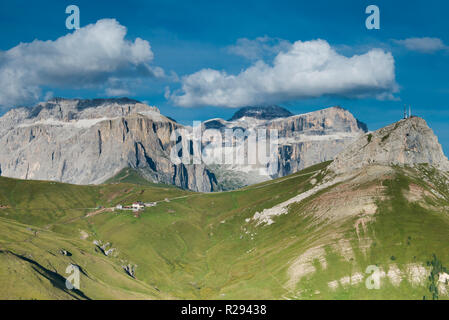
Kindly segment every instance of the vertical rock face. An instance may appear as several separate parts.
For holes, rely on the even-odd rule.
[[[85,100],[54,99],[30,109],[13,109],[0,119],[0,160],[1,174],[5,176],[26,179],[51,180],[79,184],[94,184],[103,182],[116,174],[125,167],[131,167],[139,170],[148,180],[172,184],[197,191],[213,191],[216,187],[214,177],[204,165],[174,165],[170,159],[170,151],[173,144],[170,140],[170,135],[179,125],[161,115],[158,109],[129,99]]]
[[[260,107],[240,109],[232,118],[232,122],[219,119],[213,119],[205,122],[205,129],[217,129],[223,131],[227,129],[240,129],[256,131],[260,129],[274,130],[278,131],[278,146],[275,151],[278,162],[278,170],[272,175],[260,174],[260,167],[238,165],[213,167],[212,171],[216,174],[219,184],[225,180],[233,180],[237,182],[224,181],[228,185],[238,187],[266,180],[291,174],[315,164],[331,160],[346,147],[367,131],[366,125],[357,120],[350,112],[340,107],[333,107],[305,114],[284,117],[289,112],[284,109],[271,106],[266,113],[261,111]]]
[[[337,173],[346,173],[370,164],[391,165],[407,165],[412,166],[416,164],[426,163],[438,169],[445,171],[449,171],[449,162],[443,152],[437,138],[424,119],[417,117],[411,117],[385,127],[361,137],[337,156],[329,168]]]
[[[367,126],[363,123],[359,121],[348,111],[340,107],[329,108],[309,113],[271,121],[267,125],[267,129],[276,129],[279,133],[279,150],[278,154],[279,164],[279,173],[277,177],[288,175],[315,164],[331,160],[340,152],[357,138],[362,135],[367,131]]]

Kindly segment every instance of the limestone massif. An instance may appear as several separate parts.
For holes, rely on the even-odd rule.
[[[315,164],[331,160],[347,146],[367,132],[367,126],[358,120],[348,111],[340,107],[332,107],[304,114],[284,117],[286,110],[269,106],[269,115],[260,111],[260,107],[242,109],[236,113],[240,117],[233,117],[234,120],[226,121],[222,119],[212,119],[204,123],[205,127],[219,130],[230,129],[236,130],[240,128],[248,131],[261,129],[276,130],[278,135],[278,147],[275,151],[278,167],[274,174],[266,174],[261,166],[233,165],[227,165],[212,168],[217,177],[218,183],[230,188],[239,187],[291,174]],[[278,117],[273,113],[274,109],[279,111]]]
[[[79,184],[96,184],[101,183],[114,176],[123,168],[130,167],[137,169],[150,181],[167,183],[198,191],[214,191],[216,186],[213,176],[203,164],[195,165],[173,164],[170,158],[171,143],[170,134],[180,125],[161,115],[158,109],[129,99],[100,99],[96,100],[62,99],[54,99],[31,108],[20,108],[11,110],[0,119],[0,172],[2,176],[25,179],[50,180]]]

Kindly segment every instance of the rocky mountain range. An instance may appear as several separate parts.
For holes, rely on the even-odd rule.
[[[77,184],[99,184],[109,179],[126,167],[135,168],[148,181],[173,184],[183,188],[204,192],[232,189],[290,174],[314,164],[333,159],[345,147],[367,131],[367,127],[346,110],[338,106],[300,115],[293,115],[287,110],[278,106],[258,107],[247,107],[240,110],[228,121],[221,119],[212,119],[204,122],[203,129],[233,129],[256,130],[261,128],[278,130],[279,146],[275,151],[279,166],[274,174],[266,174],[261,166],[235,165],[175,164],[169,159],[174,143],[170,138],[174,130],[183,128],[191,132],[192,127],[184,126],[161,114],[158,109],[128,98],[87,100],[56,98],[29,108],[18,108],[10,110],[0,120],[0,174],[4,176],[25,179],[58,181]]]

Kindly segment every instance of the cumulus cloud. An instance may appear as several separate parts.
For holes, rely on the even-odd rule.
[[[434,53],[438,51],[445,50],[449,50],[449,47],[445,45],[441,39],[437,38],[425,37],[420,38],[410,38],[402,40],[393,40],[398,44],[403,46],[409,50],[424,53]]]
[[[395,65],[393,55],[380,49],[372,49],[364,54],[348,57],[338,54],[325,40],[313,40],[304,42],[298,41],[292,44],[289,50],[279,52],[275,57],[271,65],[260,59],[245,70],[235,75],[211,69],[204,69],[182,78],[182,88],[170,94],[170,99],[177,105],[187,107],[208,105],[213,106],[236,107],[257,104],[274,103],[330,95],[353,98],[374,97],[381,99],[393,98],[393,94],[399,90],[395,80]]]
[[[113,19],[103,19],[52,41],[46,41],[36,40],[30,43],[21,43],[15,47],[8,50],[0,52],[0,105],[9,106],[34,102],[42,97],[43,88],[101,88],[109,83],[111,79],[122,79],[140,77],[150,77],[163,75],[163,70],[149,65],[154,56],[149,42],[140,38],[131,41],[124,39],[128,30]],[[119,93],[120,88],[103,88],[113,95]]]
[[[277,38],[273,38],[266,36],[253,39],[242,38],[238,39],[236,44],[228,47],[227,50],[230,53],[244,57],[250,60],[256,60],[261,59],[275,55],[282,51],[290,49],[291,45],[289,41]]]
[[[106,96],[113,97],[125,96],[130,94],[130,91],[126,89],[122,88],[106,88],[105,93]]]

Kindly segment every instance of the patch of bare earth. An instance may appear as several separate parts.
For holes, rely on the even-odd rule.
[[[412,285],[423,285],[425,281],[428,277],[430,273],[430,270],[422,265],[417,263],[411,263],[413,264],[408,264],[406,268],[406,272],[408,280]]]
[[[86,240],[89,236],[89,235],[86,231],[82,230],[80,230],[80,237],[82,240]]]
[[[413,183],[412,183],[410,184],[409,185],[409,190],[404,191],[404,195],[408,201],[412,202],[416,202],[420,201],[424,199],[424,196],[431,196],[431,193],[425,190],[420,186],[417,185]]]
[[[430,269],[425,267],[421,264],[417,263],[412,263],[404,266],[404,270],[402,270],[395,264],[390,264],[388,267],[387,273],[381,266],[377,272],[377,275],[380,281],[380,287],[384,286],[387,279],[393,286],[398,287],[404,280],[410,283],[414,286],[421,286],[426,285],[426,281],[430,273]],[[343,287],[354,286],[366,281],[369,274],[364,274],[359,272],[353,273],[355,274],[345,276],[341,278],[329,282],[328,286],[330,290],[334,291],[341,286]],[[438,288],[441,295],[447,295],[448,289],[449,275],[443,273],[439,275]]]
[[[391,168],[382,166],[371,166],[358,171],[356,176],[343,182],[312,200],[304,210],[313,212],[314,216],[322,220],[327,220],[334,223],[337,220],[355,217],[362,214],[365,220],[360,220],[361,225],[358,232],[362,231],[367,222],[371,220],[377,209],[376,201],[385,199],[385,192],[386,188],[381,184],[383,180],[391,178],[394,172]]]
[[[286,287],[293,288],[302,278],[308,275],[315,273],[317,268],[313,265],[315,260],[318,260],[323,270],[327,268],[327,263],[325,257],[325,251],[322,246],[318,246],[309,249],[297,258],[291,265],[288,270],[289,280]]]

